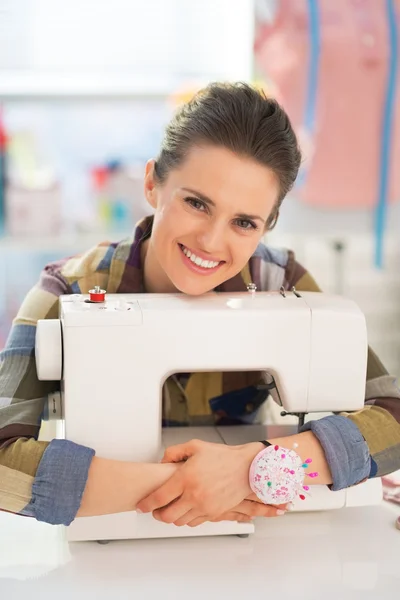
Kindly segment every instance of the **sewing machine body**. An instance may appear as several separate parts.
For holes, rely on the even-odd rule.
[[[360,409],[364,403],[367,344],[365,319],[358,307],[350,300],[319,293],[260,293],[209,294],[195,298],[182,295],[144,294],[108,295],[102,304],[87,303],[88,296],[80,295],[60,297],[60,320],[39,321],[36,342],[36,360],[40,379],[61,379],[61,395],[49,398],[58,418],[58,436],[95,449],[97,456],[120,460],[154,462],[160,459],[166,446],[195,438],[222,443],[235,444],[293,433],[293,428],[259,425],[227,427],[175,428],[161,429],[161,391],[166,378],[177,372],[213,371],[267,371],[273,378],[277,387],[271,395],[289,413],[309,413]],[[178,527],[158,522],[151,515],[129,513],[76,519],[68,529],[68,540],[96,540],[253,533],[255,525],[233,522],[207,523],[196,528]],[[332,492],[325,486],[313,486],[311,497],[295,503],[295,510],[320,510],[375,503],[381,498],[380,481],[372,480],[347,490]]]

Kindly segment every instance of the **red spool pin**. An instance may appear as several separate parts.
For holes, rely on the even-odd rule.
[[[90,302],[94,302],[96,303],[105,301],[105,298],[106,290],[101,289],[99,286],[95,286],[95,288],[89,291],[90,298]]]

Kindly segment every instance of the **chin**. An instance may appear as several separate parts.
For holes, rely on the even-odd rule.
[[[213,288],[197,288],[197,286],[193,286],[187,285],[177,289],[181,292],[186,295],[191,296],[200,296],[209,292],[213,290]]]
[[[189,296],[199,296],[207,293],[212,291],[218,285],[218,283],[206,286],[204,283],[198,282],[197,285],[192,281],[188,281],[184,282],[174,282],[175,287],[182,293]]]

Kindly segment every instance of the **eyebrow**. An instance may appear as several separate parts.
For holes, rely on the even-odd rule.
[[[201,200],[207,204],[211,206],[216,207],[215,202],[208,197],[198,191],[189,188],[183,187],[182,190],[192,194],[196,196]],[[261,216],[257,215],[251,215],[244,213],[239,213],[241,214],[236,214],[236,218],[247,220],[258,220],[265,224],[265,220]]]

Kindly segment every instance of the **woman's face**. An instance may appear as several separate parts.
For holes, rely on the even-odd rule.
[[[177,290],[190,295],[199,295],[209,291],[239,273],[246,264],[256,248],[265,230],[265,224],[278,198],[279,184],[276,176],[271,170],[248,158],[239,157],[227,149],[212,146],[192,148],[183,164],[177,169],[170,172],[165,182],[161,186],[154,180],[154,160],[146,165],[145,192],[148,201],[155,210],[154,223],[151,237],[148,243],[145,265],[145,278],[149,283],[150,291],[166,292]]]

